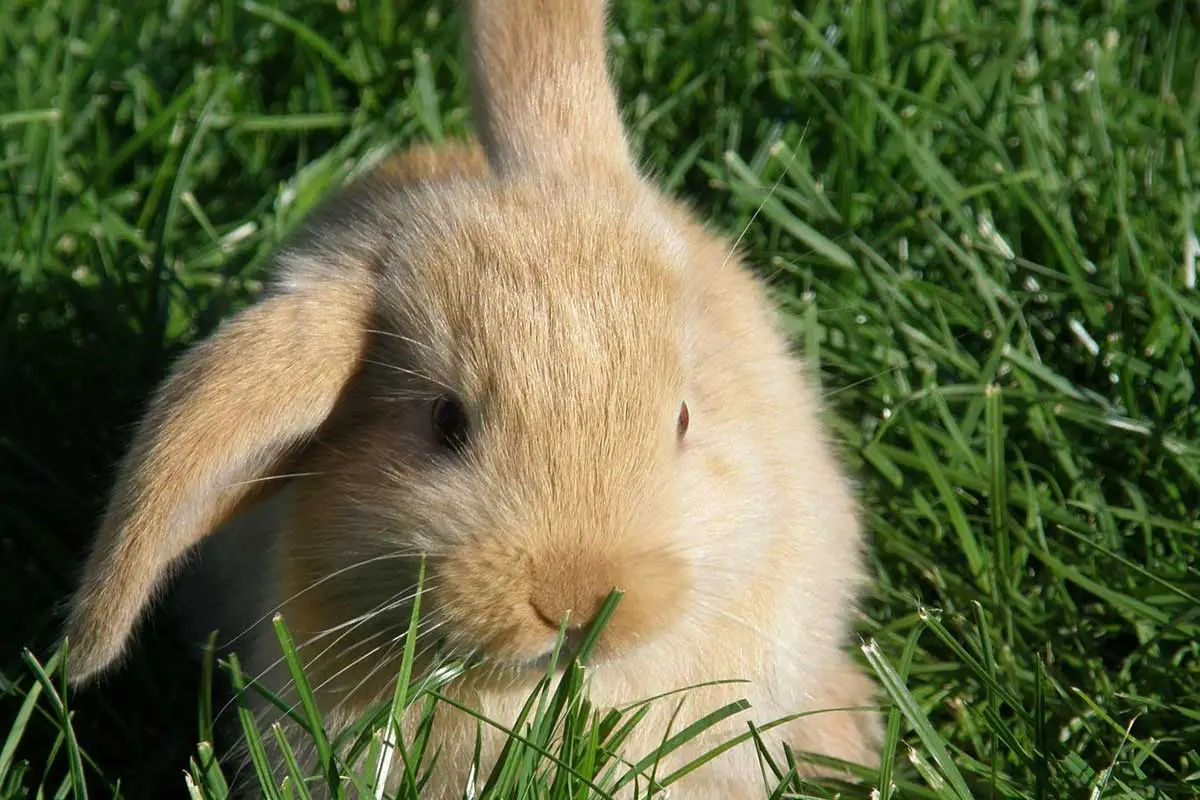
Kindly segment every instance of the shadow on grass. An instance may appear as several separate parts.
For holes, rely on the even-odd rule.
[[[129,309],[102,289],[84,289],[69,275],[46,274],[36,287],[9,285],[0,290],[0,317],[6,320],[0,351],[0,498],[0,608],[6,609],[0,631],[0,674],[24,691],[34,678],[20,657],[25,647],[44,662],[60,637],[63,610],[92,535],[116,465],[147,397],[175,353],[139,330]],[[80,745],[113,781],[120,775],[125,797],[172,797],[184,790],[180,775],[195,747],[199,678],[198,665],[178,657],[182,644],[174,638],[168,612],[158,609],[143,624],[127,661],[93,686],[74,693],[69,700]],[[58,731],[47,719],[35,713],[17,755],[19,759],[50,751]],[[0,699],[0,727],[6,730],[22,699],[20,691]],[[44,767],[35,758],[30,767],[36,773]]]

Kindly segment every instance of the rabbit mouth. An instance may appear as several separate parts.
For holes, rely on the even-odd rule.
[[[466,660],[470,671],[476,673],[472,681],[475,685],[485,684],[494,679],[506,686],[510,685],[514,677],[525,677],[534,680],[549,674],[561,675],[569,663],[578,658],[582,643],[582,636],[569,635],[560,641],[553,639],[543,651],[525,656],[511,654],[493,655],[481,652]],[[593,655],[592,662],[598,659]]]
[[[524,652],[509,647],[491,648],[486,646],[470,648],[456,647],[443,639],[441,655],[448,657],[451,652],[461,653],[460,660],[470,668],[482,668],[482,672],[487,673],[493,669],[510,679],[514,674],[537,676],[552,672],[556,674],[561,673],[568,663],[580,657],[587,637],[587,629],[568,629],[560,636],[552,633],[537,645],[525,647]],[[605,658],[602,646],[591,652],[588,661],[594,663]]]
[[[526,667],[532,670],[547,671],[554,663],[556,671],[561,671],[567,662],[578,657],[585,640],[586,631],[581,629],[567,630],[561,638],[553,637],[544,651],[526,661]]]

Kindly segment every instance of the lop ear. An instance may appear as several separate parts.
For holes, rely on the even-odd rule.
[[[607,0],[467,0],[467,45],[470,56],[472,108],[479,134],[492,169],[501,177],[549,172],[595,176],[597,172],[626,177],[633,171],[615,91],[607,69],[605,39]]]
[[[365,287],[330,286],[274,296],[247,308],[185,354],[154,397],[119,468],[116,483],[67,619],[68,673],[75,685],[105,669],[121,656],[137,622],[176,561],[204,537],[254,488],[253,479],[261,477],[324,422],[357,366],[365,340],[370,296]]]

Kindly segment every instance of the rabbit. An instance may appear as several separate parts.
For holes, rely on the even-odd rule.
[[[475,0],[464,5],[474,138],[411,148],[351,182],[320,206],[278,250],[265,294],[185,352],[152,398],[119,472],[65,623],[70,681],[83,686],[120,663],[146,610],[197,553],[206,575],[186,601],[199,621],[238,634],[249,671],[284,698],[293,697],[268,618],[279,610],[295,637],[327,725],[339,731],[391,692],[421,562],[426,566],[417,649],[427,669],[434,651],[480,662],[441,691],[505,726],[515,721],[564,625],[575,642],[614,587],[624,594],[597,643],[587,674],[591,702],[606,709],[705,682],[722,681],[655,704],[624,746],[624,757],[635,762],[688,722],[741,697],[749,706],[666,758],[659,776],[756,724],[810,711],[762,735],[775,754],[785,745],[873,768],[883,743],[874,681],[847,652],[854,613],[867,584],[865,535],[854,488],[823,425],[820,397],[791,347],[764,287],[735,246],[682,201],[659,188],[630,152],[605,51],[608,0]],[[674,797],[763,798],[768,788],[752,740],[724,752],[670,787]],[[422,796],[463,797],[479,728],[474,717],[448,707],[439,710],[431,741],[442,752]],[[494,763],[505,735],[485,725],[481,730],[483,765]],[[310,767],[316,755],[285,718],[283,726]],[[280,720],[278,710],[263,704],[263,721]]]

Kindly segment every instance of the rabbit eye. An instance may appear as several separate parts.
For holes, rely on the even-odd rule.
[[[432,409],[432,423],[434,432],[443,448],[457,452],[461,451],[466,445],[468,440],[469,426],[466,413],[461,403],[456,399],[446,394],[435,398]]]
[[[689,411],[686,402],[682,402],[680,408],[677,425],[677,436],[681,441],[687,432],[689,424]]]

